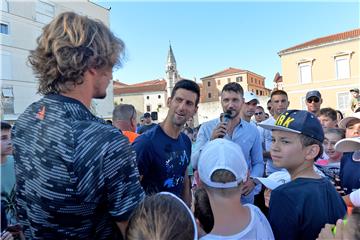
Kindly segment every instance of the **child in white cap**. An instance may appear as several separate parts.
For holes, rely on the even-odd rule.
[[[210,233],[202,237],[201,240],[222,239],[274,239],[270,225],[266,218],[262,213],[259,208],[251,204],[246,204],[242,205],[239,200],[241,195],[242,182],[246,182],[248,175],[248,167],[240,147],[236,144],[228,140],[222,139],[216,139],[207,143],[200,154],[198,165],[198,171],[200,179],[200,183],[205,189],[208,194],[209,199],[214,218],[214,226]]]

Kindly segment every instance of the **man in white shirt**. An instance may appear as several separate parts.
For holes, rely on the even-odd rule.
[[[275,125],[275,121],[279,115],[287,110],[290,102],[288,101],[288,97],[286,92],[282,90],[276,90],[271,93],[270,99],[271,101],[271,110],[273,113],[273,115],[269,117],[270,118],[261,123],[263,124],[268,124]],[[272,132],[263,128],[259,128],[260,134],[260,138],[262,139],[263,143],[262,145],[264,149],[263,148],[263,153],[264,161],[266,162],[265,175],[267,176],[274,172],[281,170],[281,169],[274,166],[271,158],[270,151],[271,146],[272,142]]]

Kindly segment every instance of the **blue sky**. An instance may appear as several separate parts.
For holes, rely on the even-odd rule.
[[[174,2],[153,2],[95,1],[105,7],[111,6],[110,17],[110,27],[117,36],[124,40],[127,47],[127,59],[122,69],[114,71],[114,78],[126,83],[136,83],[165,77],[165,65],[170,41],[176,58],[178,71],[182,77],[191,79],[195,77],[199,81],[201,77],[209,75],[229,67],[233,67],[252,71],[266,77],[266,86],[272,89],[272,81],[276,72],[281,72],[281,63],[280,58],[277,54],[280,50],[320,37],[359,28],[359,3],[355,2],[247,2],[240,1],[222,2],[194,2],[190,1]]]

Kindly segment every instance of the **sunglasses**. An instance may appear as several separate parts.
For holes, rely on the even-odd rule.
[[[258,115],[262,115],[263,113],[264,112],[259,112],[254,114],[257,116]]]
[[[313,97],[315,98],[311,98],[307,99],[308,104],[309,103],[312,103],[313,102],[317,103],[321,100],[319,98]]]

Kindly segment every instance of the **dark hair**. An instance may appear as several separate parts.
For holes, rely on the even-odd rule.
[[[262,109],[260,110],[264,111],[264,108],[261,106],[259,105],[255,108],[258,109]]]
[[[319,152],[315,158],[314,159],[315,162],[319,157],[321,157],[323,153],[323,145],[320,141],[315,139],[302,134],[298,134],[300,135],[300,142],[302,143],[303,147],[306,147],[312,145],[318,145],[320,148]]]
[[[7,123],[2,121],[1,124],[1,130],[8,130],[12,128],[12,126],[11,125]]]
[[[340,119],[341,121],[344,117],[343,114],[340,110],[336,110],[336,112],[340,115]]]
[[[126,239],[135,239],[139,240],[152,239],[156,239],[193,240],[194,238],[195,227],[189,211],[181,202],[172,196],[165,194],[156,194],[151,196],[147,196],[136,208],[131,215],[126,231]]]
[[[327,134],[335,134],[341,137],[341,139],[345,138],[345,129],[337,128],[325,128],[324,131],[324,135]]]
[[[60,14],[44,27],[42,33],[37,40],[38,45],[35,50],[30,51],[28,59],[36,76],[39,80],[38,92],[41,94],[58,93],[67,93],[73,86],[83,84],[84,73],[90,68],[100,69],[104,67],[112,67],[115,65],[121,65],[120,54],[124,53],[125,44],[119,39],[100,21],[91,19],[86,16],[82,16],[72,12],[66,12]]]
[[[177,90],[180,89],[185,89],[192,92],[196,93],[196,98],[195,105],[197,106],[199,102],[200,96],[200,89],[197,83],[193,81],[185,79],[181,79],[183,80],[178,81],[175,85],[171,93],[171,95],[172,99],[175,95]]]
[[[240,182],[237,187],[229,188],[217,188],[211,187],[203,183],[204,188],[206,189],[208,193],[213,194],[227,198],[235,195],[239,194],[241,187],[242,184]],[[236,177],[235,176],[231,171],[224,169],[217,169],[212,173],[211,177],[211,181],[216,182],[224,183],[236,181]]]
[[[271,103],[271,97],[267,102],[267,104]]]
[[[271,92],[270,99],[274,96],[277,95],[285,95],[287,99],[288,97],[287,93],[283,90],[275,90]]]
[[[335,110],[331,108],[322,108],[321,110],[320,108],[319,116],[323,115],[324,116],[329,117],[331,120],[336,121],[337,119],[337,114],[336,110]]]
[[[227,92],[232,91],[238,93],[239,93],[243,96],[244,95],[244,91],[240,84],[235,82],[229,82],[231,83],[227,83],[222,89],[221,93],[225,92],[225,91]]]
[[[201,187],[199,187],[195,190],[194,195],[194,215],[199,221],[201,225],[201,226],[206,233],[210,233],[214,225],[214,218],[209,199],[207,193],[205,189]]]

